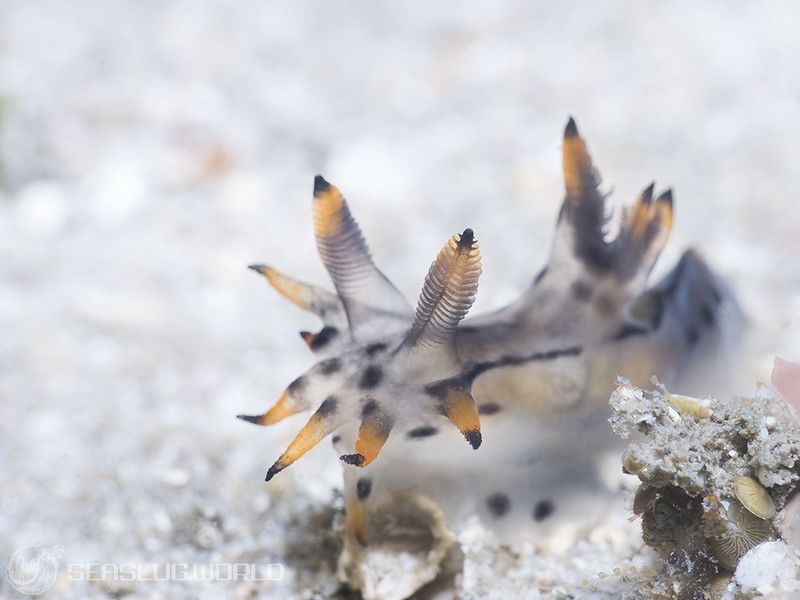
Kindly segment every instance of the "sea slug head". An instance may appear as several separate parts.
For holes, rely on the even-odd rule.
[[[453,423],[475,450],[481,445],[480,419],[470,391],[471,381],[460,370],[453,343],[457,326],[474,303],[481,267],[480,249],[471,228],[451,237],[432,262],[414,312],[398,290],[375,266],[362,234],[339,190],[318,175],[314,183],[314,222],[318,251],[336,289],[335,294],[293,279],[266,265],[253,265],[249,268],[265,276],[274,288],[293,303],[320,316],[324,326],[318,333],[301,331],[301,337],[320,360],[290,384],[271,408],[261,415],[238,415],[241,419],[259,425],[271,425],[301,411],[313,410],[311,417],[267,473],[267,481],[297,460],[324,438],[347,423],[360,422],[354,451],[341,457],[344,462],[363,468],[375,460],[395,425],[427,415],[437,414]]]

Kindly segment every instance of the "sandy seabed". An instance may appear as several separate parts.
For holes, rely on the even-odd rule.
[[[264,431],[236,421],[235,413],[263,411],[310,359],[296,331],[317,326],[244,268],[263,261],[306,280],[326,282],[311,236],[310,194],[313,174],[320,172],[344,190],[382,268],[410,299],[416,296],[431,259],[449,235],[470,225],[479,236],[485,265],[474,313],[503,305],[521,291],[544,261],[561,195],[560,134],[568,115],[575,115],[616,202],[628,202],[653,179],[676,190],[676,227],[656,277],[692,244],[731,282],[763,339],[761,373],[776,353],[800,359],[798,233],[800,99],[800,14],[795,3],[544,3],[293,2],[8,0],[0,9],[0,274],[0,561],[26,545],[57,546],[61,563],[280,563],[286,567],[281,581],[252,583],[114,582],[76,584],[60,578],[52,595],[67,598],[311,598],[334,593],[340,472],[327,443],[267,488],[263,472],[295,431],[295,423]],[[463,534],[467,565],[458,585],[473,598],[617,597],[630,587],[625,573],[651,561],[626,504],[563,557],[531,547],[502,548],[477,526]]]

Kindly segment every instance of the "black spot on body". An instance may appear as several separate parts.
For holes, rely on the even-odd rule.
[[[379,405],[377,401],[373,399],[367,399],[362,409],[361,415],[362,419],[368,417],[379,409]]]
[[[315,414],[320,417],[325,417],[329,416],[335,412],[337,407],[338,401],[335,396],[331,395],[325,399],[317,410]]]
[[[612,341],[621,341],[630,337],[631,337],[649,334],[650,330],[640,326],[628,323],[622,326],[620,330],[616,334],[611,337]]]
[[[699,340],[700,336],[699,332],[696,328],[692,327],[687,330],[685,334],[685,338],[687,343],[690,347],[696,345]]]
[[[534,280],[534,284],[537,284],[544,278],[548,271],[548,267],[544,267],[536,276]]]
[[[300,376],[290,383],[287,389],[291,392],[298,392],[302,390],[306,386],[307,382],[305,376]]]
[[[587,302],[591,299],[593,292],[592,286],[588,283],[582,280],[577,280],[572,283],[571,289],[573,297],[579,302]]]
[[[505,494],[497,492],[486,498],[487,507],[492,516],[499,518],[504,516],[511,510],[511,503],[509,497]]]
[[[362,501],[366,500],[369,496],[371,492],[372,488],[372,481],[368,478],[360,478],[357,482],[356,490],[358,500]]]
[[[555,510],[555,506],[552,500],[547,499],[538,502],[535,507],[533,513],[533,519],[538,522],[542,521],[551,515],[552,515]]]
[[[716,319],[713,309],[707,305],[703,305],[700,310],[700,316],[704,323],[708,326],[714,326]]]
[[[502,408],[499,404],[492,402],[488,402],[478,406],[478,413],[481,415],[492,415],[496,414],[502,410]]]
[[[384,343],[375,343],[368,346],[365,351],[367,355],[371,358],[375,355],[386,350],[388,346]]]
[[[311,346],[311,350],[317,350],[325,346],[339,334],[337,327],[325,326],[316,335],[313,339]]]
[[[333,374],[337,372],[341,369],[341,360],[338,358],[331,358],[320,363],[320,370],[323,375],[329,375]]]
[[[363,390],[373,389],[381,383],[384,375],[383,371],[378,365],[369,365],[362,374],[359,383],[359,388]]]
[[[446,382],[427,385],[424,389],[425,393],[434,398],[441,400],[445,398],[447,393],[449,389],[449,385],[452,384],[452,381],[446,381]],[[445,414],[443,406],[442,407],[440,403],[440,411],[443,416]]]
[[[408,439],[420,439],[430,437],[436,435],[438,432],[438,428],[430,425],[423,425],[408,431],[407,436]]]
[[[341,436],[339,435],[334,435],[332,438],[332,444],[334,445],[338,444],[341,440]]]

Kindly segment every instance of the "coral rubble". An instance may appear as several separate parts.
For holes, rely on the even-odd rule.
[[[800,421],[797,410],[764,386],[754,396],[725,399],[695,399],[671,394],[657,382],[653,390],[641,390],[622,378],[609,401],[614,411],[610,419],[613,430],[622,438],[631,440],[623,456],[623,470],[637,476],[641,483],[634,502],[634,512],[641,515],[643,540],[661,556],[664,566],[662,573],[646,585],[645,597],[710,598],[765,597],[784,599],[800,593],[800,560],[793,494],[800,486]]]

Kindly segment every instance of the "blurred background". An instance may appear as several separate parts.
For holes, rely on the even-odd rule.
[[[560,143],[564,123],[574,115],[616,204],[628,202],[652,180],[676,193],[676,229],[656,273],[666,271],[686,246],[696,246],[735,287],[746,311],[764,334],[768,354],[800,359],[800,339],[787,336],[798,323],[800,273],[798,140],[800,136],[800,10],[794,2],[488,2],[268,2],[217,0],[4,0],[0,10],[0,561],[27,544],[58,545],[62,561],[255,560],[287,564],[285,581],[233,588],[118,582],[59,588],[63,596],[208,597],[234,596],[311,597],[337,588],[331,570],[337,536],[325,537],[337,510],[340,472],[327,443],[267,489],[263,474],[296,428],[296,422],[268,431],[240,423],[234,415],[264,410],[311,360],[296,331],[319,325],[268,288],[246,265],[263,261],[304,280],[328,284],[313,243],[310,206],[313,175],[321,173],[345,193],[382,269],[409,298],[415,298],[431,260],[448,236],[470,225],[480,239],[485,267],[474,313],[507,303],[525,287],[544,261],[562,194]]]

